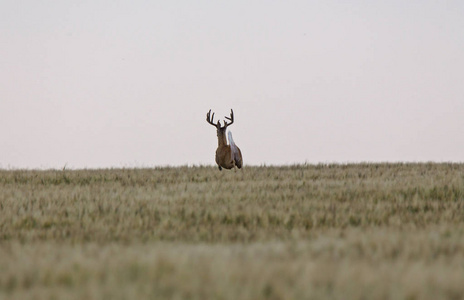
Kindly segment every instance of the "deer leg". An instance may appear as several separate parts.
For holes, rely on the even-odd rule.
[[[222,171],[222,167],[218,165],[219,170]]]

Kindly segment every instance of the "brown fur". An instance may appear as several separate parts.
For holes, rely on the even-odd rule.
[[[231,147],[227,143],[226,136],[225,132],[226,132],[225,128],[217,130],[218,140],[218,147],[216,153],[215,159],[218,166],[227,169],[231,169],[236,166],[240,169],[242,166],[242,157],[240,149],[237,147],[239,154],[239,159],[232,159]]]

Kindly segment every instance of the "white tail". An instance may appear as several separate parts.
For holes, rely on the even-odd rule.
[[[240,158],[239,153],[239,151],[237,147],[234,142],[231,131],[228,131],[228,137],[231,150],[231,158],[235,161]]]

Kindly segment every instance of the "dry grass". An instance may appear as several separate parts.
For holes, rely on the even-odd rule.
[[[304,165],[281,167],[247,167],[241,171],[221,172],[211,167],[58,171],[0,171],[0,299],[106,299],[185,299],[463,299],[464,292],[464,164],[417,164]]]

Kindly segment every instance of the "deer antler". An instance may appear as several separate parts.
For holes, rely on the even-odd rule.
[[[228,123],[225,120],[224,123],[225,123],[224,127],[226,127],[233,124],[234,120],[234,116],[232,108],[231,110],[230,117],[225,116],[225,118],[229,120],[230,121],[232,122]]]
[[[210,113],[211,115],[211,108],[207,114],[206,119],[208,123],[216,127],[217,127],[217,125],[221,126],[220,125],[219,121],[218,120],[218,124],[213,124],[215,123],[213,122],[214,116],[214,111],[211,117]]]
[[[231,122],[229,123],[225,121],[224,122],[224,126],[221,126],[220,120],[219,119],[216,125],[214,122],[214,111],[212,115],[211,114],[211,108],[207,114],[206,119],[208,123],[218,128],[225,128],[234,123],[234,116],[232,108],[231,110],[230,117],[226,117],[228,116],[224,117]]]

